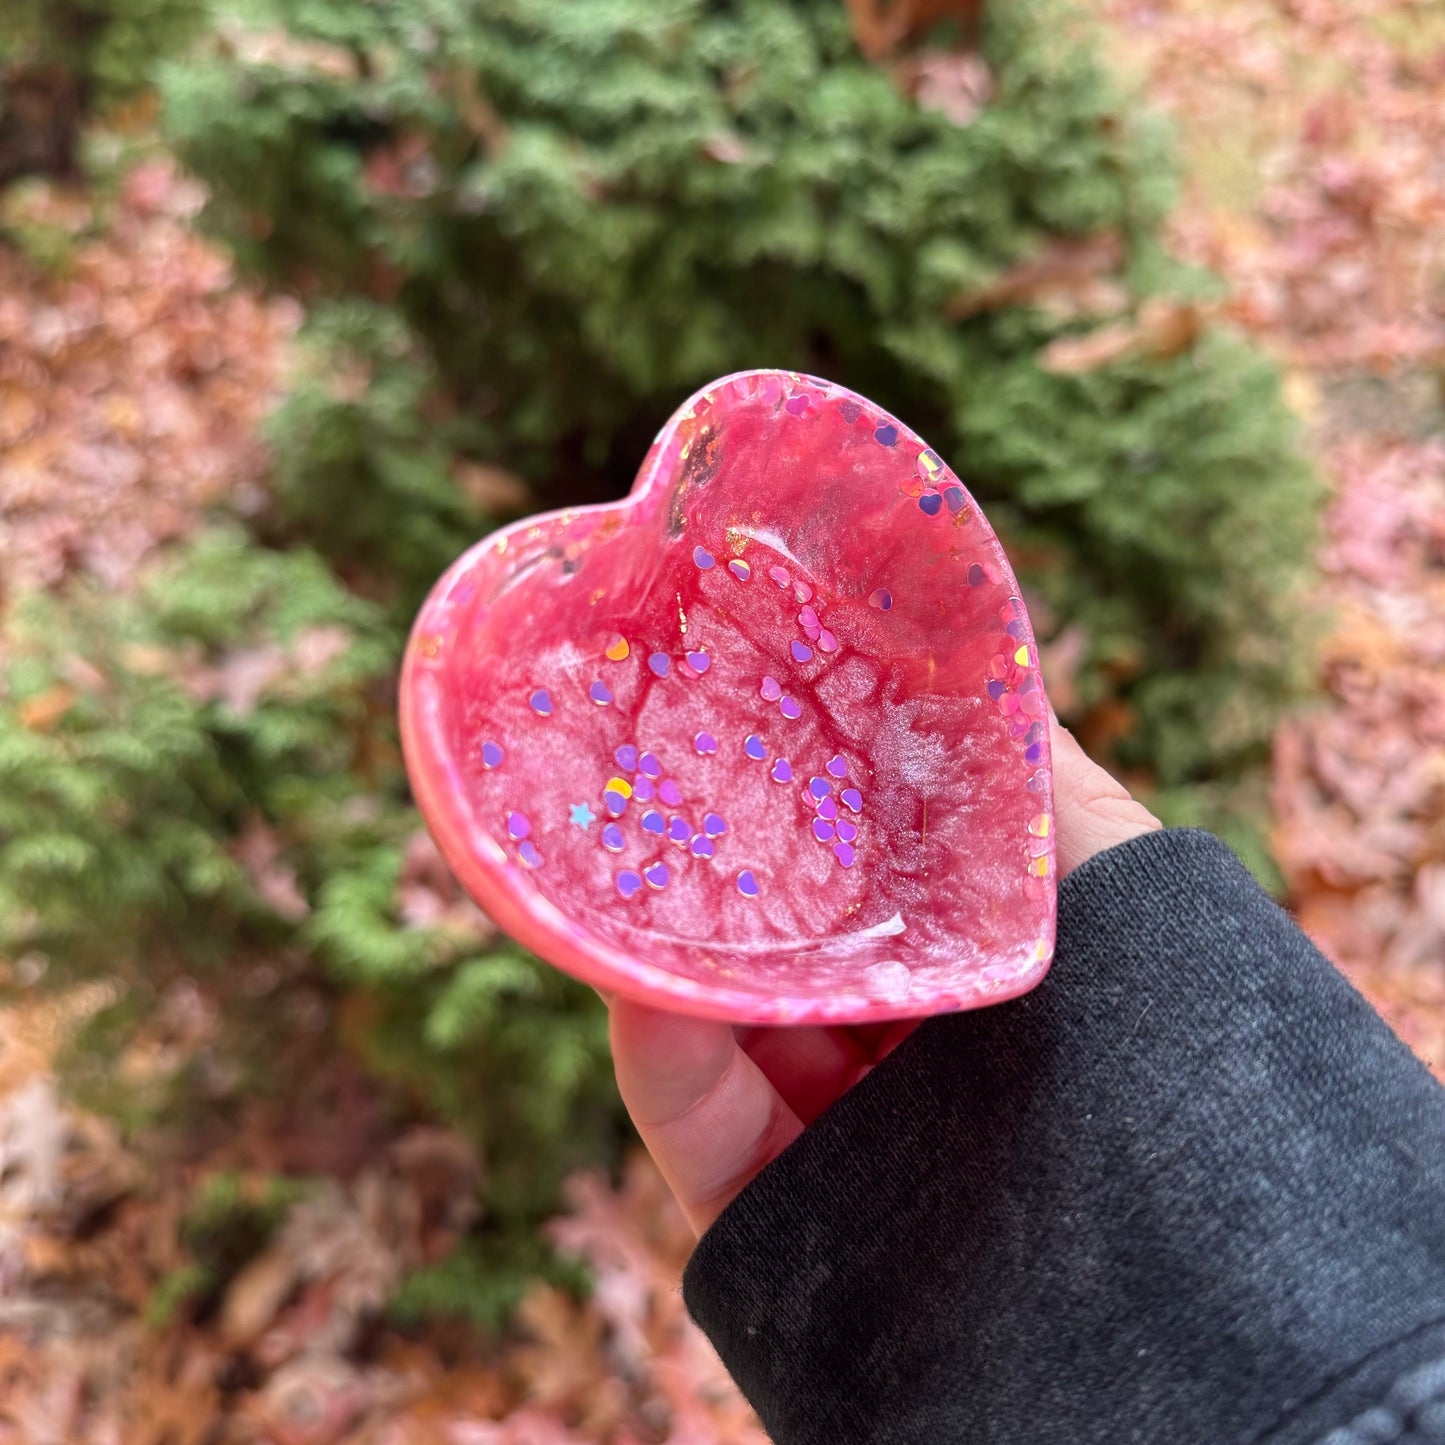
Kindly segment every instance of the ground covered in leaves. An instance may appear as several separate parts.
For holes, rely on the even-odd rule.
[[[706,1341],[686,1318],[677,1285],[693,1236],[646,1157],[632,1158],[619,1185],[586,1174],[569,1181],[566,1211],[547,1231],[555,1248],[584,1264],[590,1283],[583,1293],[539,1283],[524,1300],[505,1343],[488,1345],[460,1327],[405,1328],[386,1323],[402,1275],[447,1255],[469,1223],[480,1163],[454,1133],[425,1125],[398,1130],[360,1166],[326,1175],[302,1172],[297,1157],[324,1158],[323,1130],[345,1126],[317,1111],[310,1128],[257,1115],[227,1139],[200,1151],[160,1138],[123,1148],[110,1125],[63,1105],[50,1078],[51,1050],[81,1014],[101,1000],[82,996],[0,1017],[0,1441],[7,1445],[432,1445],[684,1445],[767,1445]],[[224,1285],[200,1317],[170,1309],[199,1268],[225,1270]],[[352,1106],[366,1110],[364,1088],[351,1081]]]
[[[294,305],[262,299],[235,285],[230,263],[188,229],[201,197],[163,158],[133,168],[115,198],[104,199],[39,183],[18,183],[0,201],[0,226],[17,245],[0,244],[0,551],[0,602],[28,588],[53,585],[78,570],[123,586],[150,552],[193,531],[209,505],[221,498],[244,509],[266,469],[257,425],[278,394],[283,340],[298,319]]]
[[[616,1189],[596,1177],[576,1178],[552,1241],[587,1266],[591,1293],[538,1285],[504,1343],[487,1343],[459,1326],[398,1324],[385,1311],[402,1277],[446,1255],[472,1222],[465,1206],[483,1164],[445,1130],[380,1122],[368,1085],[328,1061],[331,1109],[280,1122],[260,1109],[214,1138],[120,1142],[113,1128],[62,1103],[50,1078],[54,1052],[77,1022],[106,1001],[89,989],[0,1019],[0,1445],[213,1445],[220,1441],[437,1445],[761,1445],[764,1438],[684,1314],[676,1285],[691,1237],[654,1172],[639,1157]],[[1395,0],[1107,0],[1103,15],[1150,98],[1175,117],[1189,177],[1173,245],[1226,277],[1218,310],[1269,348],[1289,370],[1289,391],[1334,488],[1323,539],[1322,699],[1276,740],[1273,850],[1301,921],[1436,1070],[1445,1076],[1445,299],[1441,286],[1445,225],[1445,11]],[[164,161],[149,161],[105,201],[40,185],[10,192],[0,222],[24,245],[0,245],[0,599],[84,570],[122,587],[147,553],[186,533],[218,498],[244,508],[266,472],[256,426],[278,391],[294,309],[250,294],[188,229],[196,198]],[[967,125],[989,81],[970,56],[925,69],[936,99]],[[335,1108],[365,1117],[380,1143],[367,1157],[306,1174],[297,1159],[325,1159]],[[205,1040],[204,1007],[178,994],[150,1048],[176,1051]],[[196,1291],[198,1271],[209,1271],[209,1307],[198,1316],[171,1306]],[[865,36],[884,61],[898,37],[874,25]],[[63,242],[70,264],[48,268],[46,247]]]
[[[1186,162],[1187,196],[1173,227],[1177,252],[1215,268],[1229,282],[1222,313],[1251,333],[1289,368],[1290,391],[1334,489],[1320,555],[1325,575],[1321,679],[1326,701],[1284,729],[1275,744],[1273,849],[1300,920],[1440,1075],[1445,1076],[1445,394],[1445,180],[1438,161],[1445,139],[1445,12],[1439,5],[1388,0],[1172,0],[1156,4],[1110,0],[1108,16],[1155,102],[1174,117]]]

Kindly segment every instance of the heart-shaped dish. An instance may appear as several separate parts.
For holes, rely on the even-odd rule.
[[[1002,548],[967,492],[937,455],[896,419],[851,392],[807,375],[760,370],[720,379],[685,403],[654,441],[630,495],[618,503],[535,516],[486,537],[450,567],[419,612],[400,684],[403,745],[415,796],[445,858],[471,896],[506,930],[551,963],[594,985],[680,1012],[758,1023],[868,1022],[976,1007],[1014,997],[1040,981],[1052,957],[1056,904],[1047,710],[1030,623]]]

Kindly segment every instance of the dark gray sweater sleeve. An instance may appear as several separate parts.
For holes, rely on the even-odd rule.
[[[1382,1445],[1445,1440],[1445,1092],[1216,839],[1183,829],[1149,835],[1099,855],[1062,882],[1057,961],[1039,989],[1006,1005],[930,1020],[763,1171],[704,1234],[684,1275],[685,1301],[779,1445],[1088,1445]]]

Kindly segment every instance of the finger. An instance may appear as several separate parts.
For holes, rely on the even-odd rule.
[[[1061,877],[1102,850],[1163,826],[1144,806],[1132,798],[1125,787],[1087,756],[1072,735],[1051,717],[1051,742],[1055,812],[1056,854]]]
[[[865,1051],[847,1029],[822,1027],[758,1027],[740,1031],[739,1046],[748,1054],[796,1116],[805,1124],[811,1123],[855,1082],[874,1057],[871,1051]]]
[[[609,1015],[612,1050],[620,1092],[639,1133],[699,1236],[752,1177],[801,1133],[803,1124],[751,1058],[738,1046],[730,1024],[667,1014],[621,997],[614,999]]]

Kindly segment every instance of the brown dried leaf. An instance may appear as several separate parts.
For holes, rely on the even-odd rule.
[[[927,33],[934,26],[946,19],[955,19],[974,24],[982,7],[982,0],[844,0],[856,42],[863,56],[874,63],[885,61],[912,40]]]
[[[465,894],[442,858],[429,834],[423,829],[418,829],[409,837],[398,881],[396,907],[404,926],[415,928],[439,928],[461,940],[489,941],[497,935],[496,925]]]
[[[231,846],[231,854],[241,865],[258,897],[283,920],[296,924],[310,915],[310,905],[300,891],[295,871],[285,857],[282,843],[275,831],[259,813],[251,813],[241,834]]]
[[[34,1078],[0,1101],[0,1220],[29,1221],[60,1202],[63,1183],[62,1166],[71,1131],[69,1118],[60,1105],[53,1086],[47,1078]]]
[[[222,1342],[231,1350],[248,1350],[274,1322],[282,1308],[295,1291],[301,1277],[302,1268],[293,1251],[276,1248],[265,1252],[248,1263],[234,1278],[226,1291],[220,1314],[219,1332]]]
[[[448,74],[450,92],[469,131],[482,142],[491,155],[496,156],[505,148],[509,135],[505,121],[481,92],[478,74],[474,67],[463,64],[452,69]]]
[[[459,460],[454,467],[454,477],[458,487],[471,502],[489,515],[521,514],[535,504],[534,493],[521,478],[502,468],[466,460]]]
[[[1161,359],[1170,359],[1193,347],[1204,329],[1205,313],[1194,303],[1152,298],[1142,305],[1135,321],[1103,327],[1085,335],[1057,338],[1040,352],[1038,362],[1041,369],[1054,374],[1073,375],[1095,370],[1129,356],[1141,355]]]
[[[628,1416],[628,1388],[610,1363],[606,1352],[604,1323],[597,1311],[577,1302],[563,1291],[539,1283],[531,1289],[516,1311],[515,1322],[527,1338],[511,1352],[509,1364],[526,1387],[527,1398],[538,1410],[566,1415],[588,1433],[605,1437],[615,1432]]]
[[[993,82],[991,72],[982,57],[973,52],[928,52],[900,63],[896,72],[903,88],[924,109],[936,110],[960,127],[969,125],[993,96]]]
[[[1066,314],[1091,314],[1115,308],[1113,299],[1124,295],[1110,279],[1124,261],[1124,241],[1112,232],[1081,238],[1064,238],[1049,243],[1038,257],[1018,264],[987,285],[953,298],[944,308],[945,317],[957,321],[979,313],[1020,305],[1052,306]]]
[[[660,1415],[669,1422],[670,1438],[728,1441],[733,1445],[766,1445],[766,1438],[708,1342],[686,1314],[678,1285],[694,1241],[690,1226],[652,1162],[640,1151],[629,1160],[621,1191],[612,1191],[600,1176],[580,1175],[568,1182],[570,1213],[549,1225],[549,1236],[558,1247],[587,1259],[596,1281],[590,1306],[606,1322],[611,1364],[633,1383],[638,1402],[634,1409],[651,1419]]]
[[[204,1360],[198,1357],[188,1362],[193,1368],[182,1370],[180,1379],[173,1381],[153,1375],[143,1380],[143,1386],[130,1392],[124,1438],[127,1445],[212,1445],[214,1427],[220,1404],[219,1393]]]
[[[399,1226],[407,1232],[402,1254],[409,1262],[428,1263],[444,1257],[481,1215],[479,1196],[484,1178],[480,1159],[474,1146],[455,1131],[438,1127],[416,1126],[396,1141],[388,1151],[391,1184],[386,1197],[393,1200],[400,1196],[406,1200],[405,1216],[395,1216],[391,1227],[393,1239]]]
[[[237,58],[247,64],[271,67],[303,75],[308,73],[343,80],[357,80],[360,76],[358,56],[346,48],[317,41],[299,39],[285,30],[260,30],[224,23],[218,27],[218,35]]]
[[[29,698],[17,707],[16,714],[21,725],[31,731],[50,733],[63,719],[77,701],[78,695],[75,689],[65,684],[57,684]]]
[[[292,1308],[283,1313],[257,1345],[258,1357],[273,1367],[303,1352],[343,1354],[355,1344],[364,1326],[383,1309],[409,1261],[368,1221],[358,1203],[330,1181],[294,1207],[273,1241],[270,1251],[291,1261],[297,1281],[306,1287]]]

